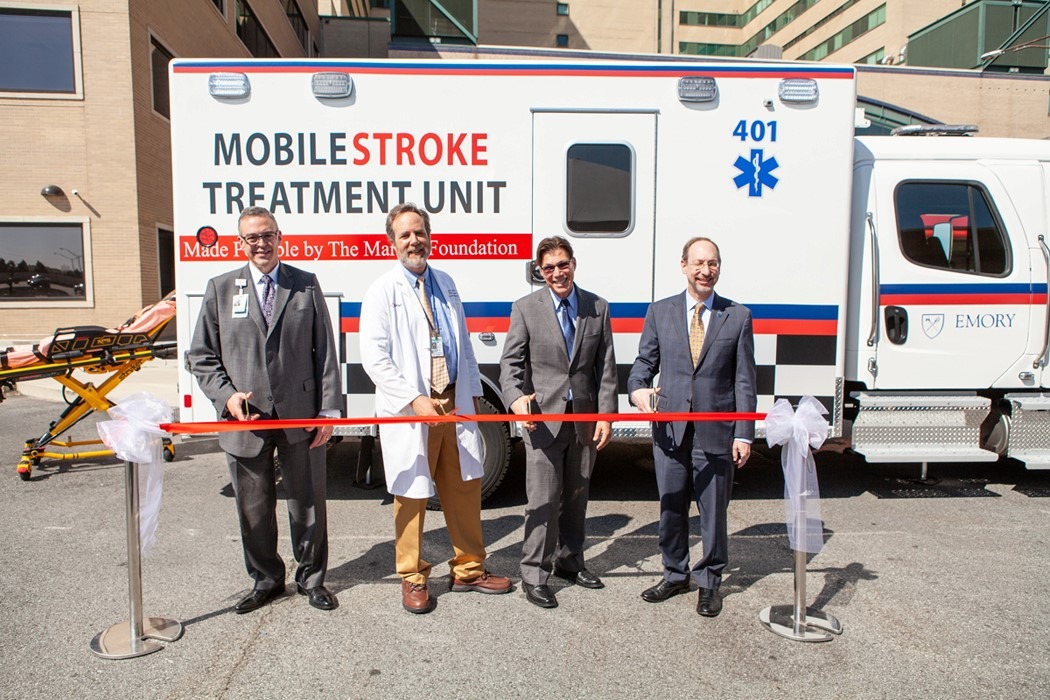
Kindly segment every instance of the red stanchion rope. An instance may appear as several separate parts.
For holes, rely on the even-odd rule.
[[[722,412],[695,413],[687,412],[640,413],[633,414],[588,413],[558,414],[481,414],[469,415],[451,414],[436,416],[403,416],[294,419],[176,423],[160,423],[159,428],[173,434],[201,434],[278,429],[304,428],[415,423],[502,422],[522,422],[530,420],[537,422],[594,422],[598,421],[619,422],[712,422],[765,419],[766,413]]]

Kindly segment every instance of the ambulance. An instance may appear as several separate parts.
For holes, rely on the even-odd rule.
[[[170,66],[179,349],[188,350],[208,278],[245,263],[237,245],[236,222],[242,208],[260,205],[273,211],[283,233],[280,259],[318,274],[336,328],[347,416],[373,416],[373,386],[361,366],[358,330],[362,295],[396,260],[385,234],[385,214],[399,202],[412,201],[432,214],[432,264],[454,276],[464,302],[467,326],[483,379],[485,412],[507,412],[499,387],[499,361],[513,301],[544,284],[532,258],[538,240],[557,233],[571,240],[578,263],[576,283],[610,301],[623,414],[634,414],[624,390],[649,302],[684,290],[679,262],[684,241],[697,234],[716,239],[724,261],[718,292],[752,309],[760,412],[778,399],[813,395],[826,407],[832,432],[871,461],[994,461],[1005,454],[1035,469],[1050,466],[1047,282],[1050,142],[943,135],[856,137],[856,81],[853,67],[787,62],[698,63],[643,61],[218,60],[176,59]],[[487,495],[502,481],[518,426],[484,422]],[[215,414],[187,369],[180,368],[181,421],[214,420]],[[626,420],[613,425],[618,438],[647,438],[648,423]],[[381,429],[341,428],[336,434],[361,437],[365,462]]]

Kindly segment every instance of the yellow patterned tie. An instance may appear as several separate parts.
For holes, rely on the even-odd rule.
[[[693,365],[695,368],[698,363],[705,336],[705,330],[703,322],[701,318],[702,303],[697,303],[695,306],[690,328],[690,348]]]
[[[434,392],[443,393],[449,384],[449,375],[445,357],[434,357],[432,352],[431,357],[431,387]],[[417,292],[425,313],[428,319],[433,334],[440,338],[434,316],[422,277],[417,279]]]

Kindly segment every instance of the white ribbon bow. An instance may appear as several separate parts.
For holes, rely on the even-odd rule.
[[[169,434],[159,428],[159,424],[172,421],[173,410],[166,402],[150,394],[136,393],[118,401],[107,413],[113,420],[100,422],[97,427],[102,440],[120,459],[135,463],[139,472],[139,527],[141,552],[145,556],[156,542],[156,533],[163,486],[163,437]]]
[[[821,403],[811,396],[804,396],[799,402],[797,411],[792,410],[790,402],[779,398],[767,415],[764,422],[767,444],[783,446],[781,461],[785,480],[785,512],[790,546],[793,550],[816,554],[823,547],[823,522],[821,517],[819,488],[814,459],[810,448],[818,449],[828,437],[829,425],[823,417],[828,412]]]

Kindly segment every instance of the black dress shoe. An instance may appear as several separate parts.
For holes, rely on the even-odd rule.
[[[589,571],[585,568],[577,572],[572,572],[554,567],[553,574],[558,577],[586,588],[593,589],[599,589],[604,588],[604,584],[598,576]]]
[[[332,610],[338,607],[339,603],[335,595],[322,586],[309,589],[304,588],[301,584],[297,584],[298,594],[309,596],[309,604],[313,607],[323,610]]]
[[[542,608],[556,608],[558,605],[555,595],[547,585],[531,585],[523,581],[522,584],[528,601]]]
[[[271,600],[280,596],[286,591],[284,585],[280,585],[267,589],[255,589],[248,595],[240,601],[233,607],[236,614],[244,614],[255,610],[261,607]]]
[[[717,589],[700,588],[697,607],[697,611],[701,616],[710,617],[715,617],[722,611],[722,602]]]
[[[688,580],[676,583],[669,582],[662,578],[659,583],[654,586],[649,588],[642,592],[641,596],[645,601],[653,603],[665,601],[673,596],[688,592],[690,589],[690,584]]]

